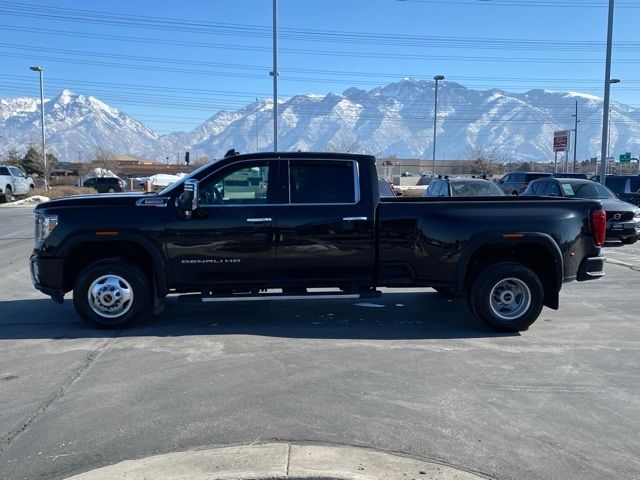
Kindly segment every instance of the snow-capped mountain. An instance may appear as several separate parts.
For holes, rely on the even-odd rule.
[[[103,147],[115,152],[139,152],[150,151],[158,140],[158,135],[138,121],[91,96],[79,95],[69,90],[63,90],[59,95],[52,99],[45,100],[44,106],[47,141],[48,148],[61,159],[71,161],[77,159],[79,151],[83,158],[91,158],[97,147]],[[30,143],[40,144],[40,120],[39,99],[17,98],[17,99],[0,99],[0,149],[5,150],[12,147],[24,147]]]
[[[323,150],[360,152],[401,157],[430,158],[433,138],[434,81],[404,80],[367,91],[355,88],[346,89],[342,94],[299,95],[279,101],[279,150]],[[443,158],[463,158],[470,146],[498,146],[515,160],[547,160],[553,158],[552,147],[553,130],[572,130],[577,100],[580,123],[578,127],[578,159],[599,156],[602,114],[602,99],[591,95],[547,90],[533,90],[523,93],[512,93],[497,89],[482,91],[470,89],[454,82],[439,83],[438,98],[438,157]],[[243,152],[272,150],[273,146],[273,100],[255,101],[236,111],[220,111],[192,131],[158,135],[141,123],[92,97],[88,97],[65,90],[57,97],[45,103],[48,145],[62,159],[75,160],[78,150],[88,159],[98,146],[114,152],[146,156],[160,160],[169,152],[190,150],[215,159],[231,148]],[[39,139],[39,103],[35,98],[0,99],[0,150]],[[640,151],[640,110],[612,102],[610,154]]]

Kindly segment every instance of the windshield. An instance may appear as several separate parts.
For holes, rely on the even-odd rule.
[[[593,182],[591,183],[582,183],[578,184],[564,183],[560,183],[565,197],[573,197],[589,199],[601,199],[616,198],[614,194],[610,190],[598,183]]]
[[[488,196],[505,196],[504,192],[495,184],[489,181],[481,181],[476,182],[463,182],[459,183],[453,182],[450,183],[451,191],[451,196],[456,197],[465,197]]]

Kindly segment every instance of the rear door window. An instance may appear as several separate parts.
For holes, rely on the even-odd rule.
[[[356,183],[356,163],[352,161],[299,161],[295,160],[290,162],[289,177],[289,187],[290,203],[295,204],[354,204],[359,202],[359,189]]]
[[[606,177],[606,186],[611,190],[616,193],[624,193],[627,182],[627,178],[621,177]]]
[[[547,182],[548,185],[546,191],[546,196],[559,196],[561,195],[560,188],[558,184],[554,182]]]

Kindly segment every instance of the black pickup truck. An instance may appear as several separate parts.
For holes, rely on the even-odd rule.
[[[210,163],[157,194],[113,194],[70,197],[41,204],[35,208],[36,245],[29,262],[35,287],[61,304],[66,293],[72,291],[76,309],[83,318],[103,327],[121,327],[161,309],[166,295],[177,293],[202,301],[233,301],[334,298],[368,298],[380,295],[378,287],[432,287],[445,296],[467,298],[472,313],[493,328],[513,331],[526,329],[537,319],[544,305],[557,310],[562,283],[602,277],[604,260],[599,251],[605,237],[606,216],[599,201],[528,197],[438,198],[380,197],[373,156],[326,153],[263,153],[234,156]]]

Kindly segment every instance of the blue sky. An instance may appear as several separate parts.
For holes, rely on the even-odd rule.
[[[45,67],[46,96],[52,97],[65,88],[102,99],[160,132],[190,130],[221,109],[236,109],[258,98],[271,96],[271,0],[163,1],[12,1],[0,0],[0,97],[37,96],[37,76],[27,68],[33,63]],[[439,73],[470,88],[521,91],[537,88],[578,91],[602,96],[605,51],[607,0],[279,0],[281,94],[341,92],[353,85],[367,90],[409,76],[426,80]],[[612,75],[623,80],[612,88],[612,99],[640,107],[640,4],[631,0],[618,0],[616,8]]]

